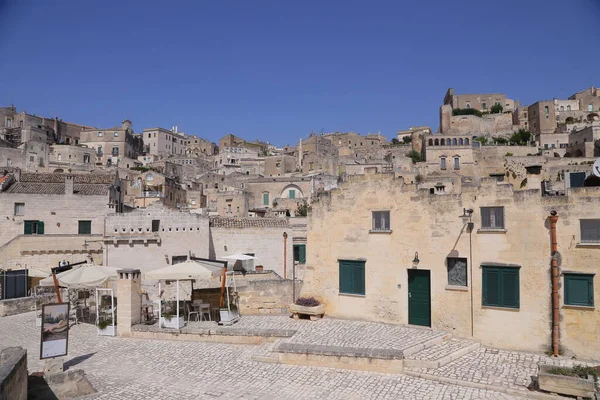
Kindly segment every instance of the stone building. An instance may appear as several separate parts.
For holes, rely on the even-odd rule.
[[[79,255],[83,257],[91,251],[100,249],[95,236],[102,235],[105,215],[123,211],[123,192],[121,182],[116,174],[93,173],[84,174],[28,173],[16,170],[12,173],[15,182],[0,190],[0,212],[3,216],[0,222],[0,261],[18,260],[27,261],[44,269],[64,259],[70,260]]]
[[[260,169],[260,163],[254,165],[256,161],[259,161],[258,152],[254,150],[243,147],[220,147],[220,153],[212,157],[212,169],[218,171],[216,172],[222,175],[227,175],[234,172],[242,172],[242,162],[245,161],[246,168],[245,172],[251,173],[252,167]],[[263,171],[254,171],[254,173],[260,173]],[[251,161],[251,165],[247,163]],[[262,166],[264,167],[264,160]]]
[[[528,123],[530,132],[536,136],[536,141],[540,142],[539,135],[549,133],[554,133],[557,125],[556,118],[556,110],[553,101],[548,100],[544,101],[539,101],[533,104],[528,107],[528,117],[529,123]]]
[[[551,344],[551,211],[558,212],[557,235],[560,269],[560,340],[563,351],[583,359],[600,357],[600,342],[597,329],[600,319],[594,300],[600,297],[595,244],[599,242],[600,208],[591,206],[600,201],[600,188],[572,188],[567,196],[542,197],[539,190],[514,191],[513,186],[490,178],[480,180],[478,184],[462,185],[462,194],[431,195],[428,190],[418,190],[386,175],[354,178],[313,203],[307,232],[307,268],[301,295],[318,297],[326,306],[326,314],[335,317],[428,326],[449,331],[458,336],[471,337],[489,346],[530,351],[547,351]]]
[[[288,155],[279,155],[275,156],[271,156],[265,157],[264,162],[264,175],[269,177],[276,176],[284,176],[287,174],[295,172],[297,168],[296,158],[292,156]]]
[[[48,155],[48,163],[52,170],[63,169],[63,172],[69,169],[76,169],[80,170],[87,169],[92,169],[94,166],[95,154],[95,150],[86,146],[78,145],[61,145],[55,144],[50,147],[50,151]]]
[[[104,129],[84,129],[81,133],[81,138],[80,143],[85,145],[89,148],[95,149],[95,164],[105,166],[118,165],[128,159],[132,167],[137,161],[137,156],[143,152],[143,138],[139,135],[135,135],[132,128],[131,121],[125,119],[121,127],[116,127]]]
[[[50,153],[50,147],[46,141],[29,141],[19,145],[17,148],[10,146],[4,146],[0,145],[0,167],[9,167],[18,168],[33,172],[44,172],[48,170],[49,162],[51,158]]]
[[[143,130],[142,134],[144,147],[143,151],[148,154],[155,155],[162,157],[167,157],[172,155],[177,156],[187,155],[187,145],[189,138],[185,134],[177,132],[178,131],[174,128],[170,130],[158,127],[160,128],[148,128]]]
[[[485,112],[489,112],[492,106],[498,104],[502,106],[504,111],[514,111],[514,100],[507,99],[505,94],[497,93],[491,93],[485,94],[481,93],[473,94],[455,94],[453,88],[449,88],[445,95],[443,103],[445,105],[450,105],[454,109],[473,109]]]
[[[596,157],[600,156],[600,122],[594,122],[592,125],[571,133],[568,136],[568,147],[565,156],[568,157]]]
[[[185,150],[185,154],[189,155],[202,156],[207,156],[214,155],[218,154],[218,146],[214,143],[202,138],[192,135],[187,135],[185,144],[186,146]]]

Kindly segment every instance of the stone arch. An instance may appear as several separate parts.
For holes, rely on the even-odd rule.
[[[465,138],[464,144],[468,146],[469,144],[469,139],[467,138]]]
[[[292,198],[302,198],[304,197],[302,189],[298,186],[294,184],[290,184],[286,186],[285,186],[281,193],[279,197],[282,198],[290,198],[291,192],[293,189],[294,197]]]
[[[445,139],[442,138],[441,141],[441,145],[445,145]]]
[[[428,144],[429,142],[429,146],[433,146],[433,139],[429,139]]]
[[[452,140],[452,145],[456,146],[457,144],[457,139],[455,138],[453,139]]]
[[[436,147],[437,146],[439,145],[439,140],[437,139],[436,138],[434,142]]]
[[[458,145],[462,146],[463,144],[463,138],[459,138],[458,141]]]

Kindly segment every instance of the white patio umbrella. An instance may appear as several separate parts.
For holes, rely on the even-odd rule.
[[[223,259],[240,260],[242,261],[251,260],[257,259],[257,257],[244,254],[238,254],[240,253],[231,255],[223,257],[222,256]]]
[[[28,270],[28,277],[41,278],[45,278],[49,276],[51,274],[50,271],[45,271],[38,269],[34,267],[29,267]]]
[[[179,280],[208,279],[222,272],[223,268],[199,261],[188,260],[184,262],[151,271],[145,274],[145,277],[149,279],[160,280],[176,280],[177,287],[176,288],[176,317],[179,322]],[[162,311],[160,306],[159,309],[159,319],[162,315]],[[159,281],[159,293],[161,292],[160,283]]]
[[[104,266],[88,265],[84,265],[67,271],[66,271],[56,275],[59,285],[70,288],[92,288],[101,286],[107,281],[117,279],[117,268],[113,268]],[[53,277],[51,276],[40,281],[40,286],[53,286],[54,284]]]

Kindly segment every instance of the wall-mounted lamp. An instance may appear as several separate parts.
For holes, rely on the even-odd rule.
[[[412,264],[413,268],[417,268],[420,261],[418,256],[418,252],[415,252],[415,256],[412,262]]]
[[[472,231],[474,224],[471,220],[473,209],[467,209],[463,208],[463,215],[459,216],[463,221],[464,224],[467,224],[468,232]]]

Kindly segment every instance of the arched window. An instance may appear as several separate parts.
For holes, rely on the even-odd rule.
[[[571,111],[571,106],[569,105],[567,105],[567,111]]]
[[[429,146],[433,146],[433,139],[429,139]]]
[[[564,106],[561,105],[560,107],[560,111],[564,111]]]
[[[439,144],[439,140],[437,139],[436,138],[434,142],[437,147]]]
[[[452,145],[456,146],[457,144],[457,140],[455,137],[452,141]]]
[[[153,175],[150,173],[146,175],[146,181],[153,181]]]
[[[465,145],[469,146],[467,145],[469,145],[469,140],[467,137],[465,140]]]
[[[471,106],[468,102],[466,105],[467,110],[468,109],[472,108],[471,107]]]
[[[463,139],[461,138],[458,139],[458,143],[461,147],[463,144]]]
[[[441,145],[445,145],[445,139],[441,139]]]

